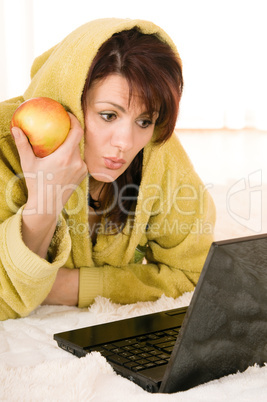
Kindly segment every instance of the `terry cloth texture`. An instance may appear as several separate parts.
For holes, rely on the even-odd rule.
[[[183,293],[194,290],[211,242],[215,217],[214,204],[175,134],[163,146],[156,146],[150,143],[145,147],[142,178],[134,220],[128,220],[124,232],[109,236],[99,230],[96,245],[92,244],[88,229],[88,179],[84,180],[71,197],[63,210],[51,243],[47,260],[42,259],[30,251],[23,242],[21,234],[21,212],[27,199],[27,191],[14,141],[10,133],[10,123],[13,112],[23,101],[33,97],[44,96],[55,99],[75,115],[84,127],[81,97],[89,67],[101,44],[116,32],[137,27],[144,33],[157,35],[162,41],[166,41],[177,52],[173,42],[161,28],[148,21],[112,18],[89,22],[73,32],[60,43],[36,59],[33,64],[31,74],[32,80],[24,95],[7,101],[0,104],[0,222],[0,320],[28,315],[39,305],[50,291],[59,268],[63,266],[73,269],[80,268],[79,307],[89,306],[97,295],[109,298],[114,302],[125,303],[155,300],[163,294],[170,297],[177,297]],[[84,143],[80,143],[83,156]],[[142,256],[146,257],[146,265],[142,261]],[[105,223],[103,217],[102,228]]]

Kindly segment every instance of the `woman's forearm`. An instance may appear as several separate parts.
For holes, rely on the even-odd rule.
[[[24,242],[29,249],[33,252],[38,255],[42,258],[46,258],[47,252],[53,236],[56,226],[57,222],[57,218],[52,215],[32,213],[28,210],[24,209],[22,216],[22,237]]]

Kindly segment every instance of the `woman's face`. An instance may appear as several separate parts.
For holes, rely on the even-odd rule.
[[[102,182],[111,182],[117,179],[129,166],[137,154],[151,139],[158,113],[154,113],[152,121],[140,97],[135,93],[132,94],[130,105],[129,104],[129,89],[127,81],[124,77],[115,74],[109,76],[102,80],[94,83],[87,94],[86,101],[85,124],[85,159],[90,175],[96,180]]]

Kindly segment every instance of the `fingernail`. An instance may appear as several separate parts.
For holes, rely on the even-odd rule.
[[[13,127],[11,130],[13,138],[16,139],[18,139],[20,135],[20,131],[17,127]]]

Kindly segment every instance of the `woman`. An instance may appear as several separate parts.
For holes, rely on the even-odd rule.
[[[187,291],[192,291],[196,284],[211,242],[214,220],[214,207],[209,195],[196,173],[173,131],[175,126],[183,85],[181,62],[174,44],[164,31],[152,23],[139,20],[106,19],[93,21],[77,29],[59,44],[35,60],[32,69],[32,80],[24,96],[1,103],[1,207],[0,320],[26,316],[41,303],[89,306],[99,294],[118,303],[130,303],[138,301],[155,300],[163,294],[175,298]],[[68,110],[71,120],[71,129],[65,142],[51,155],[42,159],[36,158],[23,132],[14,127],[10,136],[9,125],[14,110],[25,100],[37,96],[46,96],[56,99]]]

